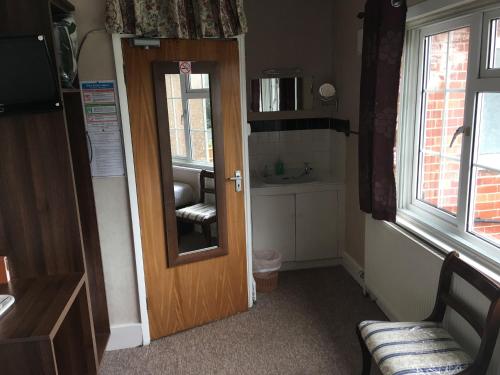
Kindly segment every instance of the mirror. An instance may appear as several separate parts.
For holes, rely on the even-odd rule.
[[[179,63],[154,63],[155,87],[164,201],[165,225],[169,266],[176,265],[225,254],[225,247],[221,238],[221,212],[223,212],[223,189],[224,176],[219,176],[217,170],[223,170],[223,153],[221,134],[222,129],[217,109],[218,105],[218,85],[216,81],[216,71],[213,63],[192,63],[192,74],[179,74]]]
[[[254,112],[299,111],[312,109],[313,103],[312,78],[294,77],[272,77],[268,78],[251,79],[251,110]]]

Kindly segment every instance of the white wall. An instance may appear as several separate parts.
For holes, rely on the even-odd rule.
[[[379,305],[392,320],[405,321],[418,321],[426,318],[432,310],[436,294],[440,270],[442,265],[442,257],[411,236],[387,223],[373,220],[367,216],[366,221],[365,247],[366,247],[365,279],[368,290],[376,298]],[[479,345],[479,338],[473,329],[457,314],[453,312],[446,312],[445,325],[460,344],[473,356],[476,352]],[[462,279],[456,278],[453,282],[452,290],[460,298],[466,301],[475,308],[478,314],[485,316],[489,305],[487,299]],[[488,375],[500,375],[500,338],[499,337]]]
[[[286,169],[299,170],[304,168],[304,162],[308,162],[314,169],[313,171],[321,176],[331,176],[337,181],[344,182],[344,140],[345,136],[327,129],[319,130],[308,130],[272,132],[257,132],[250,135],[249,140],[250,168],[253,176],[261,176],[267,164],[269,174],[274,172],[274,166],[279,157],[284,163]]]
[[[139,317],[136,279],[127,184],[127,177],[112,177],[108,178],[94,178],[93,180],[105,280],[106,291],[112,334],[110,341],[112,347],[121,347],[114,338],[117,331],[131,327],[134,334],[140,336]],[[79,64],[79,77],[81,81],[88,80],[115,80],[115,70],[110,35],[103,31],[99,31],[89,35],[81,53]],[[75,16],[80,40],[88,30],[104,27],[104,10],[105,2],[101,0],[72,0],[76,8]],[[143,337],[136,337],[130,342],[139,344]],[[125,342],[125,337],[117,340]]]

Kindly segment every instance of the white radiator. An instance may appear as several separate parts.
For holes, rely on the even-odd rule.
[[[439,255],[404,232],[387,223],[366,219],[366,226],[365,249],[365,282],[368,290],[381,308],[391,320],[406,321],[417,321],[426,318],[430,313],[434,305],[442,259]],[[457,314],[450,310],[447,314],[445,324],[458,342],[473,356],[479,345],[479,338],[473,329]],[[455,277],[453,281],[453,292],[477,308],[479,312],[485,316],[489,305],[487,299],[461,278]],[[500,338],[497,343],[488,375],[500,375]]]

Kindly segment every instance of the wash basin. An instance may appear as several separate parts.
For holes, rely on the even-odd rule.
[[[295,184],[310,183],[316,181],[315,177],[311,175],[298,175],[300,176],[292,175],[276,175],[272,176],[268,176],[263,178],[264,183],[270,185],[278,185]]]

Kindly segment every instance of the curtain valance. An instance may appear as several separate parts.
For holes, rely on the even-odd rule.
[[[133,34],[140,36],[189,39],[212,38],[228,38],[247,32],[247,24],[242,0],[106,0],[106,29],[111,33]]]

